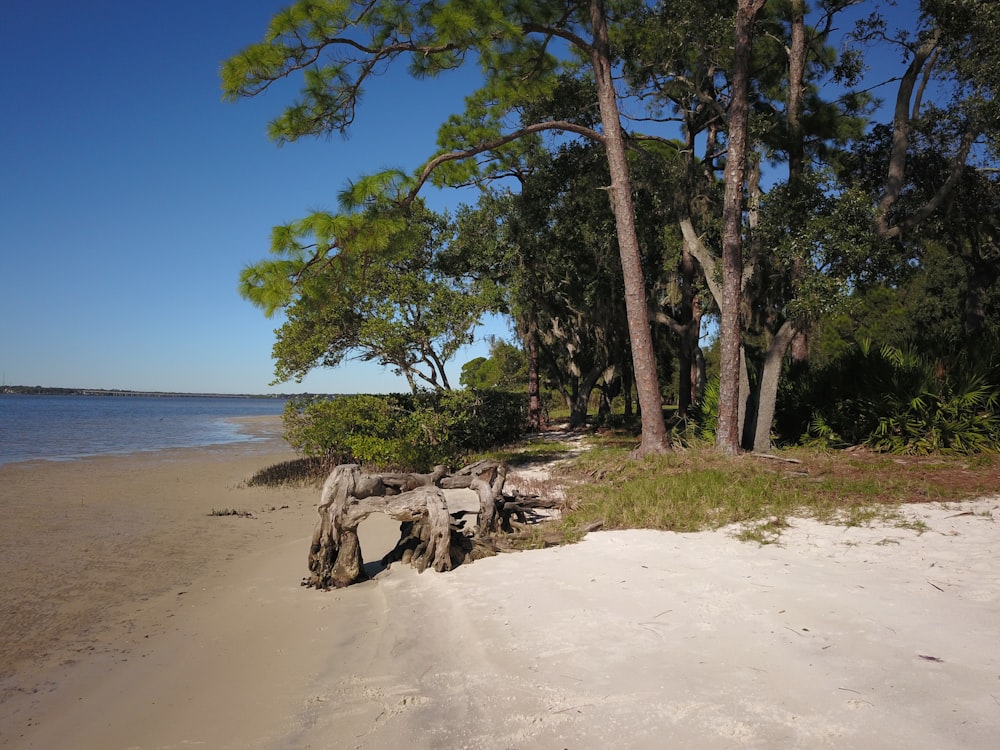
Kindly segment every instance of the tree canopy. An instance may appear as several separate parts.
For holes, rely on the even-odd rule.
[[[857,0],[719,0],[707,2],[435,0],[430,2],[302,0],[275,15],[261,39],[222,65],[223,91],[229,100],[256,96],[289,78],[301,92],[269,125],[276,142],[349,133],[367,85],[390,65],[404,66],[415,80],[477,65],[483,85],[467,93],[464,111],[440,123],[438,147],[411,175],[395,169],[358,177],[342,191],[339,213],[317,212],[274,231],[271,258],[245,269],[241,291],[268,314],[285,313],[275,348],[278,377],[299,377],[314,366],[338,364],[348,355],[374,359],[404,373],[412,385],[449,386],[442,365],[470,335],[482,310],[511,315],[526,352],[529,382],[547,371],[550,383],[575,383],[576,414],[586,414],[590,382],[636,396],[641,417],[640,455],[668,446],[662,400],[676,391],[681,418],[700,397],[700,330],[706,315],[718,325],[720,348],[717,446],[723,452],[769,448],[782,379],[803,377],[815,348],[821,361],[834,349],[829,332],[859,329],[832,321],[872,315],[863,300],[897,299],[931,268],[962,277],[961,310],[939,318],[960,321],[964,339],[996,326],[992,289],[999,275],[996,165],[1000,117],[994,97],[1000,78],[1000,9],[976,0],[922,0],[918,13],[885,13],[880,3]],[[460,208],[449,226],[427,214],[417,196],[429,181],[440,187],[478,185],[484,190],[478,206]],[[869,55],[897,56],[899,70],[879,75]],[[664,382],[676,360],[680,374],[676,388]],[[888,114],[879,111],[875,92],[887,96]],[[862,19],[847,33],[846,12]]]

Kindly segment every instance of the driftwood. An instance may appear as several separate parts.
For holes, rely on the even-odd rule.
[[[536,508],[556,506],[535,496],[502,494],[507,470],[500,461],[481,461],[449,474],[445,466],[437,466],[431,474],[365,474],[357,464],[337,465],[324,483],[318,507],[319,518],[312,537],[308,559],[309,575],[302,584],[319,588],[343,587],[367,579],[357,531],[360,523],[372,513],[384,513],[400,522],[400,541],[382,560],[384,566],[399,561],[413,565],[421,572],[429,566],[441,573],[459,564],[493,554],[509,545],[495,543],[494,536],[539,519]],[[478,495],[479,505],[474,526],[467,525],[464,512],[449,513],[444,489],[472,489]]]

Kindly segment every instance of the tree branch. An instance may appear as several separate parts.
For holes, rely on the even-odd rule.
[[[564,121],[547,121],[527,126],[504,136],[467,149],[440,154],[425,164],[417,178],[416,182],[407,195],[401,202],[403,206],[409,205],[417,196],[419,192],[435,170],[444,163],[466,159],[511,143],[526,135],[552,130],[572,132],[600,143],[604,144],[604,136],[594,129]]]
[[[678,220],[684,241],[689,251],[695,258],[701,266],[711,293],[717,305],[721,305],[722,297],[722,290],[717,279],[717,268],[715,260],[701,238],[695,230],[690,217],[684,217]]]
[[[890,227],[888,223],[888,214],[898,200],[904,184],[911,123],[911,103],[917,80],[925,65],[936,49],[940,33],[937,29],[915,52],[910,64],[901,79],[895,103],[890,159],[883,193],[876,207],[875,227],[878,234],[888,239],[894,239],[902,236],[903,228],[901,224]]]

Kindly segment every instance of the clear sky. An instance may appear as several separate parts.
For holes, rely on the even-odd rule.
[[[249,101],[223,103],[218,74],[220,62],[261,37],[269,20],[286,0],[1,0],[0,28],[6,29],[0,53],[0,367],[5,384],[231,393],[406,391],[406,381],[377,366],[359,363],[314,372],[302,382],[272,386],[271,349],[278,320],[267,318],[237,294],[240,268],[267,256],[270,228],[320,208],[336,209],[336,195],[348,179],[386,167],[416,168],[434,151],[437,126],[461,105],[476,83],[453,76],[417,83],[404,74],[385,77],[367,91],[350,139],[310,140],[278,147],[266,138],[266,124],[294,97],[294,86]],[[462,363],[486,351],[481,344],[458,354],[448,372],[456,386]],[[438,209],[476,198],[441,194],[430,201]]]

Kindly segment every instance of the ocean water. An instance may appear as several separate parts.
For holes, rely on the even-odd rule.
[[[267,398],[178,396],[172,397],[76,395],[38,395],[0,394],[0,464],[34,459],[67,460],[92,456],[241,442],[261,439],[242,429],[233,418],[282,414],[285,400]]]

